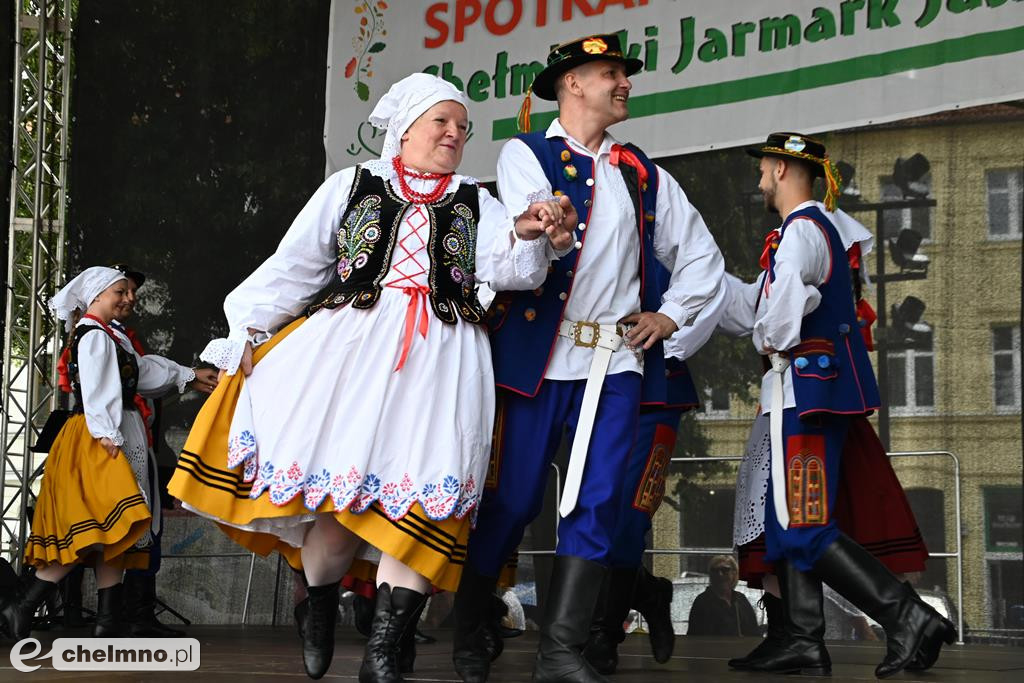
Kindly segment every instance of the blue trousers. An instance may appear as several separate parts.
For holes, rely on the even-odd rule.
[[[783,416],[783,438],[785,445],[785,482],[790,521],[788,529],[783,529],[777,520],[772,493],[775,483],[770,476],[765,508],[765,562],[772,562],[786,559],[800,571],[810,571],[827,547],[840,535],[832,512],[835,504],[840,474],[840,460],[849,425],[849,418],[841,415],[823,415],[800,420],[795,409],[785,409]]]
[[[620,515],[613,538],[613,545],[609,557],[609,565],[614,568],[638,568],[642,564],[646,536],[651,527],[651,520],[661,503],[665,489],[665,480],[674,448],[682,410],[674,408],[651,410],[642,410],[638,420],[637,435],[629,460],[620,500]]]
[[[497,576],[506,560],[520,543],[525,528],[540,512],[552,461],[561,440],[563,426],[567,426],[570,439],[574,437],[586,380],[565,381],[545,380],[536,396],[531,398],[507,392],[503,396],[497,416],[492,471],[496,481],[488,481],[478,513],[477,524],[469,539],[468,562],[482,576]],[[571,514],[560,521],[556,554],[576,556],[606,565],[620,510],[622,485],[635,436],[641,389],[641,375],[627,372],[607,376],[602,388],[577,505]]]

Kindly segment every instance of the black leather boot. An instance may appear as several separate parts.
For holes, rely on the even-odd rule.
[[[884,678],[897,673],[917,661],[919,665],[929,667],[936,661],[943,642],[951,644],[957,636],[954,625],[921,600],[909,584],[902,583],[879,561],[849,537],[841,535],[829,546],[815,564],[814,569],[833,589],[884,627],[886,634],[886,656],[874,671],[877,677]]]
[[[97,608],[96,619],[92,632],[93,637],[111,638],[124,637],[126,632],[122,614],[123,596],[123,585],[119,584],[103,589],[97,589]]]
[[[632,567],[611,569],[606,573],[598,599],[588,641],[583,653],[584,657],[599,674],[609,675],[615,672],[618,662],[617,646],[625,639],[623,624],[629,612],[639,569]]]
[[[185,637],[185,632],[163,624],[155,617],[156,601],[156,576],[152,574],[142,574],[133,571],[125,573],[124,584],[124,619],[127,635],[134,637]]]
[[[337,582],[322,586],[311,586],[307,588],[308,606],[303,627],[303,662],[307,675],[314,679],[322,678],[329,668],[333,657],[335,638],[335,627],[338,609],[339,586]]]
[[[454,599],[453,610],[455,621],[455,631],[453,635],[453,661],[455,669],[464,683],[484,683],[488,678],[491,662],[500,655],[503,645],[500,635],[491,628],[491,616],[497,578],[480,575],[467,563],[463,569],[459,585]]]
[[[799,673],[809,675],[826,676],[831,674],[831,661],[824,643],[825,624],[823,610],[823,595],[821,581],[807,573],[798,571],[785,561],[780,561],[775,565],[782,595],[781,611],[785,636],[781,643],[763,643],[757,658],[749,657],[745,669],[750,671],[780,673]]]
[[[29,635],[36,610],[46,599],[56,591],[58,584],[42,580],[32,575],[24,586],[17,588],[0,610],[0,630],[6,637],[21,640]]]
[[[606,571],[600,564],[576,556],[556,556],[540,633],[540,640],[533,678],[533,683],[608,683],[606,679],[595,671],[583,656],[582,652],[587,642],[596,603]]]
[[[428,601],[424,598],[409,619],[410,623],[403,633],[399,641],[399,651],[398,658],[399,668],[401,673],[410,673],[414,672],[414,666],[416,655],[416,647],[418,631],[417,627],[427,602]]]
[[[370,637],[366,645],[365,652],[358,678],[359,683],[398,683],[404,680],[400,672],[398,660],[399,642],[406,630],[415,630],[415,625],[412,621],[414,615],[419,614],[426,599],[424,594],[401,587],[391,588],[386,582],[378,586],[375,610]]]
[[[305,624],[309,608],[309,599],[308,595],[299,602],[294,605],[293,614],[297,630],[297,633],[300,640],[304,640],[304,634]]]
[[[766,636],[758,646],[744,657],[729,660],[728,665],[732,669],[744,670],[748,669],[751,660],[759,659],[769,652],[781,647],[786,639],[782,609],[782,601],[769,593],[765,592],[761,600],[766,613],[768,627]]]
[[[671,608],[673,596],[673,585],[670,580],[652,575],[645,567],[641,567],[637,579],[632,606],[638,610],[647,624],[649,641],[654,659],[659,663],[666,663],[672,655],[675,643],[675,634],[672,621]]]

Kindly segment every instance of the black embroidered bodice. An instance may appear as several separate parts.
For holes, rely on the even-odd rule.
[[[321,308],[333,308],[349,303],[355,308],[368,309],[377,304],[382,288],[381,283],[388,274],[402,218],[412,203],[397,195],[388,182],[359,165],[337,235],[338,255],[336,271],[327,296],[307,310],[310,315]],[[456,191],[423,208],[429,222],[429,235],[426,248],[430,264],[428,274],[430,304],[436,316],[445,323],[456,323],[456,313],[469,323],[481,323],[485,314],[478,300],[475,267],[477,228],[480,214],[477,186],[462,183]]]
[[[122,388],[122,407],[126,410],[136,410],[134,399],[137,391],[139,372],[137,359],[132,353],[124,349],[120,343],[113,339],[116,352],[116,356]],[[84,406],[79,375],[78,353],[80,341],[84,335],[94,331],[108,334],[102,327],[91,325],[79,325],[73,331],[70,346],[70,359],[68,365],[68,373],[75,399],[74,413],[84,413]]]

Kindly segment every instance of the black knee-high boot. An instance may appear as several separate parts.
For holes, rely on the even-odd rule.
[[[885,628],[887,654],[875,671],[877,677],[884,678],[899,672],[910,665],[921,668],[928,668],[936,661],[943,643],[951,644],[956,639],[956,630],[953,624],[920,599],[909,584],[902,583],[876,558],[847,536],[840,534],[814,565],[814,570],[836,591]]]
[[[488,678],[491,662],[499,656],[504,645],[500,636],[492,627],[491,619],[497,579],[479,574],[468,563],[464,566],[454,602],[455,631],[453,637],[453,661],[455,669],[464,683],[484,683]]]
[[[97,608],[96,619],[92,632],[93,637],[101,637],[110,638],[121,637],[125,635],[122,615],[123,585],[119,583],[113,586],[103,589],[97,589]]]
[[[359,683],[398,683],[404,680],[401,674],[398,661],[399,649],[399,642],[406,630],[415,628],[412,615],[419,614],[427,597],[422,593],[401,587],[391,588],[386,582],[378,586],[375,610],[371,631],[358,677]]]
[[[615,672],[618,662],[617,646],[625,639],[623,624],[629,612],[637,579],[638,568],[613,568],[607,572],[599,595],[592,622],[588,641],[583,653],[585,658],[598,673],[608,675]]]
[[[659,663],[666,663],[673,653],[675,642],[675,634],[672,621],[671,608],[673,597],[673,583],[666,578],[654,576],[645,567],[641,567],[638,573],[634,595],[633,605],[643,617],[647,625],[649,639],[653,657]]]
[[[57,590],[57,584],[40,579],[32,575],[25,586],[19,588],[7,601],[0,610],[0,630],[5,636],[18,640],[26,638],[31,630],[33,618],[38,607],[51,595]]]
[[[410,673],[414,672],[414,668],[416,655],[416,641],[417,627],[428,599],[424,598],[409,619],[410,623],[403,633],[399,641],[399,651],[398,658],[399,668],[401,673]]]
[[[823,596],[821,580],[810,574],[798,571],[786,561],[776,562],[776,570],[782,595],[781,610],[785,636],[781,643],[763,643],[757,658],[750,657],[744,668],[751,671],[779,673],[801,673],[809,675],[831,675],[831,661],[824,643],[825,624],[823,610]]]
[[[786,638],[781,599],[765,591],[761,600],[765,610],[767,619],[767,631],[766,636],[762,642],[744,657],[729,660],[728,666],[735,669],[744,670],[748,668],[751,660],[759,659],[769,652],[782,646]]]
[[[307,588],[308,600],[308,608],[305,614],[305,622],[302,629],[303,637],[303,661],[307,675],[314,679],[322,678],[329,668],[333,657],[335,637],[335,627],[338,610],[339,587],[337,583],[321,586],[311,586]]]
[[[605,567],[595,562],[574,556],[556,556],[542,625],[540,631],[540,642],[533,677],[534,683],[608,683],[606,679],[595,671],[582,655],[588,637],[596,603],[606,571]]]

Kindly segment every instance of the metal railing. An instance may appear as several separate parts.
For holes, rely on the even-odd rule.
[[[963,595],[963,572],[960,464],[959,458],[951,451],[901,451],[886,453],[891,458],[948,457],[953,463],[955,525],[955,551],[928,552],[929,558],[956,559],[957,597],[956,598],[958,639],[957,644],[962,645],[964,636]],[[675,548],[656,548],[644,550],[646,554],[657,555],[692,555],[696,556],[730,554],[734,551],[733,547],[681,547]],[[705,457],[675,457],[669,460],[673,463],[730,462],[742,461],[744,456],[707,456]],[[555,530],[557,536],[559,514],[557,514],[561,493],[561,478],[559,466],[552,462],[556,477]],[[549,550],[519,550],[518,555],[525,556],[555,555],[555,549]]]

